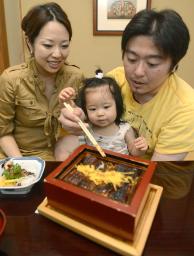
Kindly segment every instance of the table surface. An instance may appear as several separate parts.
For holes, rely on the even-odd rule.
[[[40,182],[35,185],[27,196],[23,196],[11,197],[0,195],[0,205],[7,217],[7,223],[5,231],[0,241],[0,255],[15,256],[44,256],[81,255],[85,256],[90,255],[108,256],[117,254],[108,249],[101,246],[65,228],[41,215],[35,213],[38,205],[42,202],[46,195],[44,190],[43,179],[61,163],[59,162],[46,162],[46,166],[44,175]],[[193,180],[194,168],[194,162],[188,161],[186,162],[158,162],[154,177],[153,176],[152,183],[163,186],[164,190],[143,252],[142,256],[187,256],[194,255],[194,184]]]

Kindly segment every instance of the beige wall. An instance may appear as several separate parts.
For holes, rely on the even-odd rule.
[[[92,13],[92,6],[93,0],[54,0],[62,6],[67,13],[71,21],[73,29],[73,35],[71,49],[71,53],[69,57],[69,61],[80,66],[87,76],[93,75],[97,66],[100,66],[105,72],[117,66],[122,64],[120,46],[121,36],[93,36]],[[6,9],[7,30],[9,43],[10,63],[13,64],[21,62],[23,58],[22,54],[20,52],[22,48],[21,37],[21,32],[19,28],[20,16],[19,12],[21,9],[21,17],[34,5],[51,1],[29,0],[4,0]],[[172,8],[179,12],[182,16],[189,28],[190,29],[191,39],[193,39],[194,35],[193,12],[194,8],[194,0],[152,0],[152,8],[155,8],[159,10],[165,8]],[[194,52],[194,42],[191,40],[190,48],[186,57],[180,62],[178,73],[188,82],[194,87],[194,73],[192,69],[193,60],[191,52]],[[14,3],[14,11],[12,11]]]
[[[20,29],[20,4],[19,0],[4,0],[5,16],[6,23],[7,37],[8,45],[9,57],[10,65],[14,65],[22,62],[24,54],[23,51],[22,37],[22,33]]]

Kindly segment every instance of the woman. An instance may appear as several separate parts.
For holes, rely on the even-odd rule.
[[[60,124],[58,120],[60,112],[58,97],[59,92],[66,86],[72,86],[76,89],[84,77],[77,67],[67,64],[66,60],[69,54],[70,44],[72,34],[72,30],[70,22],[66,14],[57,3],[48,3],[47,4],[39,5],[31,9],[22,20],[22,28],[25,33],[27,45],[31,55],[30,59],[25,63],[17,66],[11,67],[4,71],[0,78],[0,104],[1,108],[0,115],[0,142],[1,152],[0,157],[3,158],[7,156],[30,156],[35,155],[41,157],[46,160],[54,160],[54,145],[60,133]]]
[[[149,148],[146,152],[145,158],[158,161],[163,160],[168,161],[183,160],[187,153],[194,150],[194,124],[193,120],[194,114],[194,90],[175,73],[179,62],[184,56],[188,48],[190,38],[188,29],[179,14],[172,10],[164,10],[159,12],[152,10],[143,10],[135,15],[126,27],[123,33],[122,40],[122,47],[123,67],[119,67],[108,73],[108,75],[113,77],[120,84],[126,110],[124,115],[124,119],[129,122],[131,126],[138,130],[140,135],[146,138]],[[60,120],[65,128],[78,131],[78,127],[76,124],[76,115],[84,116],[80,109],[76,109],[73,116],[64,108],[61,113]]]

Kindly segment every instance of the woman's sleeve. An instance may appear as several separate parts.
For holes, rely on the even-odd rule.
[[[9,75],[4,72],[0,77],[0,137],[7,135],[12,133],[14,129],[14,125],[15,107],[15,97],[13,88],[13,84],[9,79]]]

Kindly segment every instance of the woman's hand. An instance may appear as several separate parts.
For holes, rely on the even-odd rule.
[[[11,157],[21,157],[22,155],[19,149],[15,139],[13,135],[6,135],[0,138],[0,146],[3,151],[4,152],[6,156]]]
[[[78,123],[79,119],[81,119],[83,121],[85,119],[85,115],[82,109],[78,107],[76,107],[75,106],[74,111],[72,114],[67,108],[63,108],[62,107],[60,116],[59,119],[60,123],[61,121],[62,126],[65,130],[71,134],[78,135],[82,134],[82,131]],[[88,124],[86,123],[85,124],[88,128]]]

